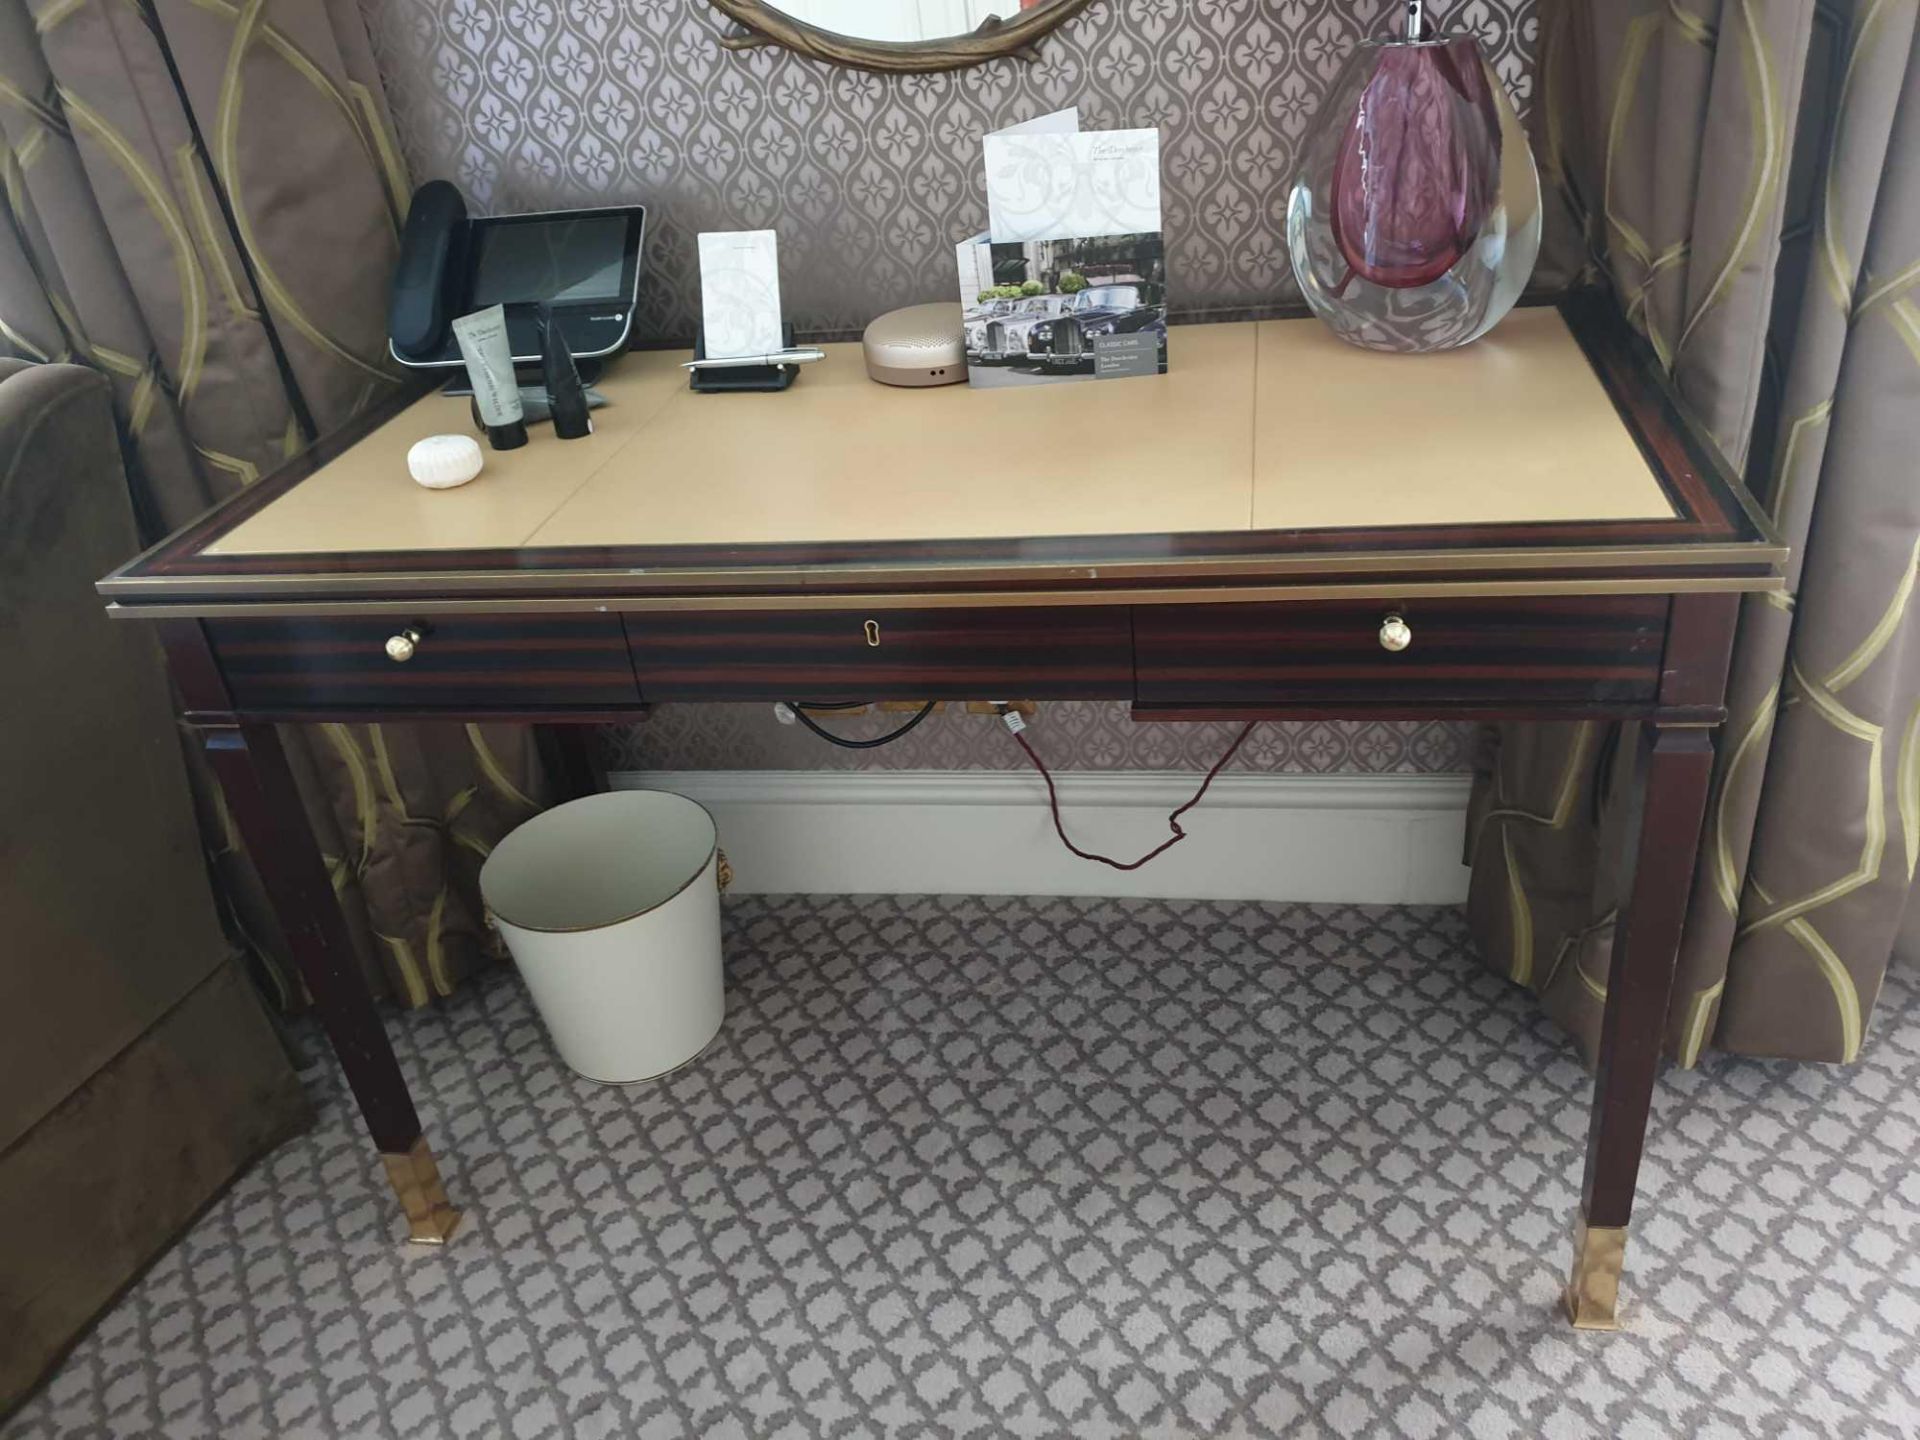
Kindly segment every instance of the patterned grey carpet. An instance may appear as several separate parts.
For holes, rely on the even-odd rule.
[[[4,1433],[25,1437],[720,1437],[1808,1436],[1920,1434],[1920,993],[1896,972],[1862,1065],[1849,1072],[1721,1059],[1663,1082],[1630,1265],[1630,1332],[1577,1336],[1555,1316],[1587,1101],[1585,1075],[1524,996],[1475,967],[1454,911],[1130,902],[756,899],[730,904],[731,1009],[720,1040],[696,1065],[651,1086],[599,1089],[560,1067],[512,976],[397,1027],[399,1046],[468,1225],[447,1252],[409,1249],[328,1063],[313,1067],[323,1123],[260,1166],[122,1301]]]

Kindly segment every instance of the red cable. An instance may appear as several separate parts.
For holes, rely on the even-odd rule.
[[[1129,864],[1079,848],[1068,836],[1064,828],[1056,786],[1048,769],[1022,733],[1012,732],[1014,738],[1039,772],[1047,786],[1053,823],[1061,842],[1074,856],[1103,864],[1124,872],[1137,870],[1156,858],[1188,836],[1179,823],[1181,817],[1201,803],[1214,781],[1229,763],[1259,722],[1253,721],[1246,724],[1211,769],[1191,799],[1169,815],[1168,822],[1172,836],[1149,853]]]

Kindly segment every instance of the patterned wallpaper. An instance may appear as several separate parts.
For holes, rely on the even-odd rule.
[[[884,309],[952,294],[952,242],[985,226],[978,139],[984,131],[1077,103],[1086,128],[1158,125],[1164,142],[1164,224],[1173,301],[1187,313],[1293,298],[1281,224],[1295,149],[1354,39],[1378,31],[1397,6],[1388,0],[1102,0],[1046,40],[1034,61],[1004,61],[941,76],[882,77],[834,69],[769,48],[728,54],[715,43],[724,19],[703,0],[362,0],[412,177],[455,179],[477,210],[494,213],[637,200],[650,206],[649,252],[640,326],[647,338],[690,338],[697,327],[695,236],[701,229],[777,228],[787,316],[804,332],[855,331]],[[861,757],[777,724],[767,706],[666,707],[652,724],[613,737],[616,761],[638,768],[1003,768],[1021,757],[993,722],[949,711],[898,745]],[[1469,736],[1464,726],[1357,724],[1264,725],[1240,764],[1279,771],[1433,772],[1463,768]],[[1060,768],[1206,768],[1226,741],[1212,726],[1135,726],[1122,705],[1076,703],[1045,706],[1034,738]],[[1450,27],[1478,35],[1522,110],[1530,100],[1536,0],[1435,0],[1429,8]],[[878,719],[847,722],[850,734],[883,726]]]
[[[608,759],[613,768],[642,770],[761,769],[779,770],[928,769],[1020,770],[1030,764],[997,719],[949,707],[894,744],[867,753],[834,748],[796,725],[781,725],[768,704],[664,705],[648,723],[609,733]],[[1467,769],[1473,727],[1446,722],[1369,721],[1266,724],[1256,730],[1234,760],[1236,769],[1305,774],[1353,773],[1374,774],[1443,773]],[[1134,722],[1123,703],[1063,701],[1042,704],[1026,735],[1052,769],[1106,771],[1207,770],[1239,729],[1232,724]],[[822,725],[850,739],[869,738],[896,729],[910,714],[873,711],[861,716],[818,716]]]
[[[362,0],[413,179],[452,178],[485,213],[638,201],[651,207],[641,326],[648,337],[692,338],[697,324],[696,234],[703,229],[778,229],[787,317],[802,331],[857,330],[882,310],[953,294],[953,243],[986,225],[978,137],[987,130],[1078,103],[1085,128],[1160,127],[1165,170],[1164,219],[1172,300],[1184,310],[1272,302],[1295,294],[1282,242],[1284,206],[1296,146],[1354,39],[1381,30],[1391,0],[1101,0],[1045,40],[1035,61],[1007,60],[944,75],[886,77],[832,68],[770,48],[728,53],[716,45],[725,18],[702,0]],[[1429,7],[1451,27],[1477,33],[1522,108],[1530,97],[1535,0],[1437,0]]]

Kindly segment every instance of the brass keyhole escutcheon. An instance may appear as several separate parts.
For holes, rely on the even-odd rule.
[[[878,648],[881,643],[879,622],[870,619],[864,622],[863,628],[867,645],[872,648]]]

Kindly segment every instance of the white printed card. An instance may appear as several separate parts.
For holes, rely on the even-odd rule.
[[[983,137],[989,210],[989,234],[995,244],[1078,237],[1159,232],[1161,225],[1160,144],[1157,129],[1078,133],[991,133]]]
[[[698,235],[704,353],[709,358],[725,358],[772,353],[784,348],[777,261],[777,236],[773,230],[739,232],[705,232]]]

